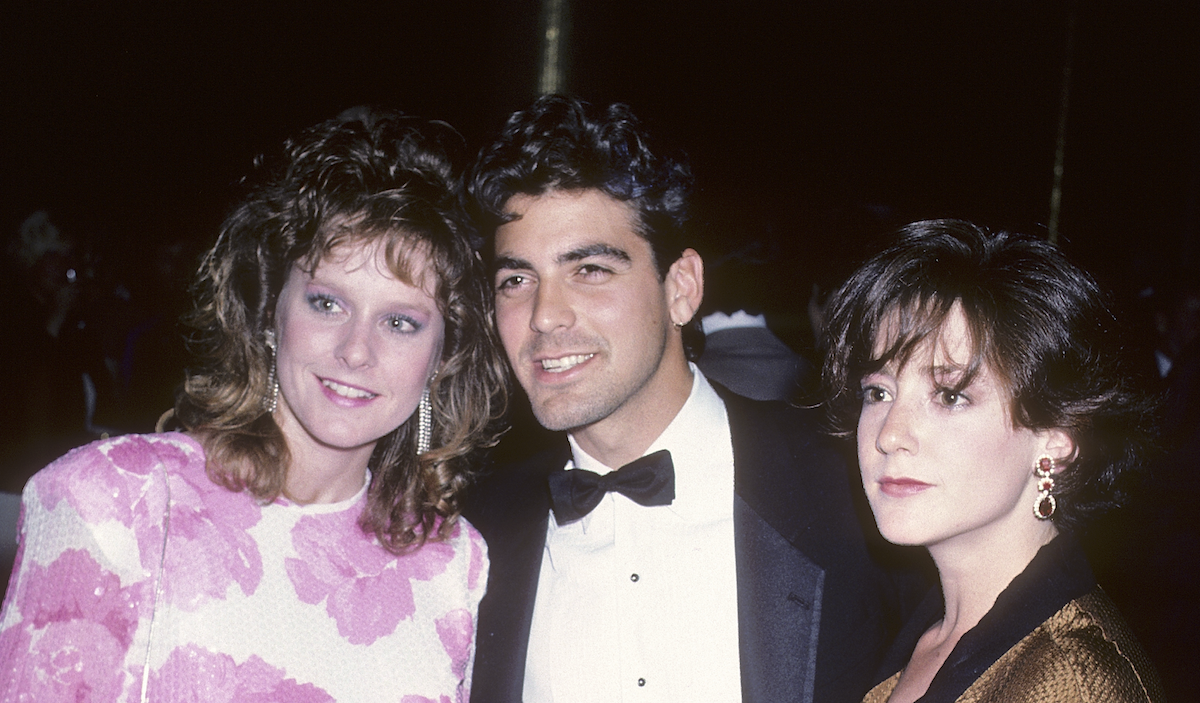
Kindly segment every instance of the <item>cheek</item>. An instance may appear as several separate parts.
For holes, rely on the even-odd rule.
[[[642,357],[657,357],[662,349],[670,327],[661,296],[646,291],[639,295],[627,290],[623,296],[617,294],[597,296],[590,300],[580,316],[595,334],[605,339],[611,351],[624,354],[627,358]]]
[[[440,333],[426,338],[417,343],[398,344],[390,345],[386,354],[386,359],[381,359],[381,366],[391,370],[387,375],[394,379],[399,384],[405,386],[413,385],[423,387],[437,370],[440,363],[444,341]]]
[[[311,309],[296,293],[285,288],[281,296],[275,312],[275,329],[281,353],[285,346],[296,348],[316,345],[314,336],[320,332],[321,328]]]
[[[284,317],[277,333],[278,345],[278,358],[280,362],[302,362],[319,360],[332,354],[337,344],[334,332],[330,328],[304,320],[303,316]]]
[[[878,411],[874,411],[868,407],[861,411],[856,430],[856,439],[860,461],[876,454],[875,444],[882,420],[882,414]]]
[[[512,343],[519,338],[522,328],[528,329],[529,314],[525,307],[516,301],[498,298],[495,305],[496,327],[503,346],[510,349],[516,346]]]

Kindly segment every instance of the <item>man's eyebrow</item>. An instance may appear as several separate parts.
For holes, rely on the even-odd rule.
[[[628,263],[632,260],[630,256],[624,249],[603,243],[596,243],[579,247],[559,254],[556,258],[556,263],[560,265],[575,262],[594,257],[601,257]],[[533,264],[527,260],[515,257],[501,255],[494,258],[493,267],[494,271],[511,270],[533,270]]]
[[[493,267],[496,271],[507,270],[520,270],[524,269],[528,270],[533,268],[531,263],[525,260],[506,256],[501,256],[494,258]]]
[[[574,249],[560,254],[556,259],[557,263],[562,264],[578,261],[593,257],[602,257],[616,260],[627,263],[631,261],[630,255],[623,249],[604,243],[596,243]]]

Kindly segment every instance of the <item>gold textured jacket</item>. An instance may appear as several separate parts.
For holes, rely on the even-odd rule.
[[[1003,593],[987,616],[962,638],[919,701],[931,703],[1162,703],[1163,695],[1157,673],[1115,606],[1096,584],[1081,552],[1073,541],[1060,537],[1043,549],[1022,575]],[[896,673],[869,692],[863,703],[885,703],[897,684],[900,674]],[[1082,588],[1090,580],[1090,589],[1072,598],[1030,630],[1026,625],[1030,617],[1051,607],[1054,601]],[[928,629],[930,612],[924,605],[923,625],[905,629],[909,639],[903,644],[911,654],[912,633]]]

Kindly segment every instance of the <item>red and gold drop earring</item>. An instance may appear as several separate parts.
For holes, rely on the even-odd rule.
[[[1055,465],[1054,458],[1047,456],[1043,456],[1036,461],[1035,468],[1035,473],[1038,478],[1037,487],[1039,492],[1035,500],[1033,511],[1035,517],[1040,520],[1046,520],[1052,516],[1056,508],[1056,499],[1051,493],[1054,486],[1053,472]]]

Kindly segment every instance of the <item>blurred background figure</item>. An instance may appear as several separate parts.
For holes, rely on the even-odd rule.
[[[702,305],[704,338],[697,364],[706,376],[740,395],[758,400],[783,400],[799,402],[813,391],[817,378],[814,363],[782,339],[772,325],[779,325],[787,311],[788,298],[780,293],[781,281],[761,240],[733,241],[735,248],[726,254],[711,256],[712,263],[705,268],[705,299]],[[795,344],[805,336],[792,334]],[[804,350],[812,352],[809,344]]]
[[[793,400],[802,394],[802,390],[812,379],[812,368],[808,361],[791,349],[769,329],[765,314],[754,314],[741,309],[728,313],[720,311],[708,314],[701,321],[705,336],[704,350],[697,363],[706,376],[740,395],[758,400]]]
[[[7,374],[8,397],[0,409],[0,491],[18,494],[29,476],[64,451],[100,435],[95,423],[100,394],[110,389],[101,351],[83,314],[89,289],[90,272],[83,268],[85,258],[76,239],[63,233],[46,211],[32,213],[9,238],[4,253],[5,272],[0,281],[7,302],[6,331],[0,338],[0,357]]]

